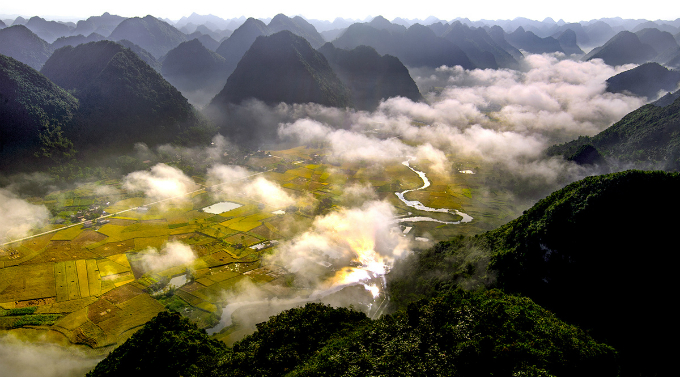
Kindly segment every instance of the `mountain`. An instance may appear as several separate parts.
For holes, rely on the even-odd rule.
[[[84,20],[79,21],[72,33],[76,35],[79,34],[88,35],[92,33],[97,33],[108,37],[111,33],[125,18],[117,15],[112,15],[106,12],[99,16],[92,16]]]
[[[585,54],[578,45],[577,42],[577,34],[571,29],[567,29],[559,35],[556,39],[557,39],[565,54],[570,55],[574,54],[579,55]]]
[[[351,90],[352,100],[357,109],[371,111],[376,109],[381,100],[399,96],[408,98],[415,102],[423,99],[407,68],[396,57],[388,55],[381,56],[370,46],[360,46],[348,51],[334,47],[331,43],[327,43],[318,50],[326,57],[333,70],[344,84]]]
[[[494,25],[488,31],[489,35],[500,48],[507,52],[518,61],[524,57],[520,50],[513,46],[507,41],[505,37],[506,33],[504,31],[500,26]]]
[[[198,39],[201,44],[209,50],[211,51],[215,51],[219,47],[220,43],[207,34],[203,34],[190,39],[188,40],[194,39]]]
[[[457,21],[452,23],[446,31],[441,36],[450,41],[462,49],[474,64],[479,68],[485,69],[486,68],[494,69],[501,68],[511,68],[515,69],[519,68],[519,63],[514,59],[512,55],[499,46],[483,28],[472,28]]]
[[[152,55],[150,53],[139,46],[127,40],[118,40],[117,43],[129,49],[139,57],[143,61],[156,71],[160,73],[162,64]]]
[[[167,143],[192,127],[196,127],[201,123],[194,110],[180,93],[147,64],[129,49],[110,41],[101,41],[79,45],[75,47],[68,46],[58,49],[45,64],[41,72],[59,86],[73,93],[80,103],[80,107],[76,120],[78,128],[73,142],[82,149],[97,150],[101,152],[123,148],[129,149],[137,142],[142,142],[152,145]]]
[[[669,327],[675,322],[673,303],[665,300],[675,287],[674,270],[679,257],[670,251],[669,245],[674,243],[675,225],[671,222],[633,221],[630,207],[626,204],[636,192],[654,192],[645,198],[644,215],[646,219],[661,218],[680,209],[680,203],[675,199],[680,189],[680,175],[661,172],[628,171],[620,173],[589,177],[569,185],[538,202],[521,217],[482,236],[493,253],[490,268],[498,272],[497,285],[508,291],[526,295],[567,321],[585,327],[595,339],[605,339],[620,352],[623,375],[668,375],[675,367],[671,357],[674,352],[665,341]]]
[[[241,26],[236,29],[228,39],[224,40],[216,50],[217,53],[224,57],[227,63],[227,69],[228,75],[232,73],[241,59],[251,46],[257,37],[270,35],[271,31],[262,21],[252,18],[248,18]]]
[[[646,105],[628,114],[618,122],[593,137],[581,136],[576,140],[549,148],[547,154],[552,155],[572,156],[581,146],[589,144],[596,148],[607,160],[646,168],[661,168],[665,170],[680,170],[680,100],[677,99],[670,104],[665,106]]]
[[[3,28],[7,27],[7,26],[1,19],[0,21],[0,29]]]
[[[323,45],[325,41],[321,35],[317,32],[316,28],[301,17],[297,16],[292,19],[282,14],[278,14],[272,19],[268,25],[271,34],[276,33],[280,31],[287,30],[297,35],[306,39],[314,49],[317,49]]]
[[[550,35],[557,40],[565,31],[570,30],[574,33],[575,39],[580,44],[587,46],[591,45],[590,36],[586,28],[582,24],[578,23],[569,23],[560,26]]]
[[[51,46],[53,50],[69,45],[70,46],[74,46],[85,43],[92,42],[100,41],[105,39],[105,37],[96,33],[92,33],[86,37],[81,34],[78,35],[61,37],[54,41]]]
[[[598,58],[603,60],[607,64],[613,66],[621,65],[631,63],[638,64],[642,64],[649,61],[655,57],[659,53],[647,44],[643,44],[637,35],[628,31],[621,31],[603,45],[594,49],[583,57],[583,60],[586,61]]]
[[[49,43],[54,42],[57,38],[71,34],[71,28],[64,24],[54,21],[48,21],[39,17],[35,16],[31,18],[26,22],[25,26],[42,39]]]
[[[170,50],[186,40],[186,36],[174,27],[163,21],[151,16],[147,16],[143,18],[136,17],[127,19],[121,22],[113,31],[108,38],[115,41],[124,39],[128,40],[138,45],[150,53],[157,59],[164,55]]]
[[[362,45],[366,45],[372,47],[381,55],[389,54],[397,57],[408,67],[425,67],[436,68],[443,65],[450,66],[460,65],[468,70],[476,67],[462,49],[445,39],[436,36],[432,30],[419,24],[414,24],[403,33],[391,33],[385,29],[379,29],[364,23],[355,23],[346,29],[342,35],[332,42],[335,47],[350,50]]]
[[[675,369],[672,347],[667,346],[668,329],[675,324],[674,303],[665,299],[675,291],[674,271],[678,258],[668,245],[674,244],[675,223],[644,220],[663,217],[680,210],[680,203],[675,198],[680,187],[679,173],[627,171],[619,173],[588,177],[558,190],[538,202],[518,218],[494,230],[472,237],[458,236],[398,261],[386,277],[391,301],[400,308],[418,307],[419,300],[436,297],[442,293],[462,287],[472,291],[479,291],[490,285],[510,293],[526,296],[567,322],[581,327],[597,341],[606,342],[617,350],[621,367],[619,376],[640,376],[671,375]],[[635,216],[637,204],[630,204],[632,199],[645,192],[653,193],[644,198],[644,219]]]
[[[194,105],[205,105],[223,88],[227,81],[228,75],[226,68],[226,60],[215,52],[208,50],[197,38],[183,43],[168,52],[163,59],[161,72],[164,78],[182,93]]]
[[[217,106],[222,103],[240,103],[249,98],[254,98],[270,104],[284,103],[317,103],[328,106],[346,107],[351,105],[350,92],[337,77],[322,54],[312,48],[308,41],[288,31],[283,31],[272,35],[258,37],[239,63],[236,69],[231,75],[223,89],[211,102],[211,106]]]
[[[480,293],[450,292],[430,300],[424,300],[406,310],[372,321],[361,312],[314,303],[285,311],[258,325],[255,333],[246,337],[229,348],[214,340],[178,314],[161,313],[95,367],[88,377],[152,374],[206,376],[368,376],[426,375],[430,376],[515,375],[581,375],[616,376],[616,353],[611,347],[594,341],[583,331],[561,321],[554,315],[526,298],[506,295],[498,290]]]
[[[675,39],[671,33],[665,31],[661,31],[655,28],[645,28],[635,33],[643,44],[646,44],[650,46],[659,53],[662,53],[668,50],[675,50],[680,47]]]
[[[0,54],[11,57],[37,70],[40,69],[50,56],[52,52],[51,46],[45,41],[36,35],[23,25],[18,25],[0,29]]]
[[[537,54],[557,52],[564,52],[559,42],[555,38],[549,37],[541,38],[532,32],[528,31],[521,27],[519,27],[512,33],[505,35],[505,39],[512,45],[517,48],[531,53]]]
[[[393,34],[403,34],[407,29],[405,26],[392,23],[382,16],[378,16],[369,21],[368,25],[376,29],[381,30],[385,30]]]
[[[607,91],[614,93],[628,92],[638,96],[642,96],[646,97],[650,100],[656,99],[660,91],[667,92],[677,90],[680,83],[680,72],[670,70],[656,63],[646,63],[635,68],[618,74],[607,79]]]
[[[34,154],[40,151],[41,147],[49,148],[44,151],[51,154],[57,162],[64,152],[69,153],[68,143],[61,132],[68,129],[71,121],[78,109],[78,100],[31,67],[10,57],[0,55],[0,168],[4,171],[11,169],[22,170],[18,167],[37,163]],[[41,142],[41,135],[48,142],[52,145]]]

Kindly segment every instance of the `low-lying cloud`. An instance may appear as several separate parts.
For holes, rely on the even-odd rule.
[[[171,199],[175,199],[180,200],[184,199],[184,195],[198,188],[194,181],[180,170],[174,167],[161,163],[151,167],[150,171],[138,171],[128,174],[123,181],[123,188],[128,191],[135,192],[142,192],[146,197],[155,201]]]
[[[20,198],[13,193],[5,189],[0,188],[0,243],[26,236],[33,228],[44,226],[49,220],[50,214],[46,207],[42,205],[34,205]]]
[[[169,268],[188,264],[194,261],[196,257],[190,246],[187,245],[180,242],[172,241],[165,244],[160,250],[150,247],[140,253],[141,254],[140,263],[145,272],[161,271]]]
[[[272,208],[284,208],[296,204],[296,199],[284,190],[278,183],[268,180],[261,175],[250,172],[244,168],[237,166],[229,166],[218,164],[211,167],[208,171],[207,186],[217,186],[213,192],[216,196],[227,198],[237,196],[243,196]]]

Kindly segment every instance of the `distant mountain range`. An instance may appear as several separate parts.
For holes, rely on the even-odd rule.
[[[45,63],[52,53],[52,47],[46,42],[31,31],[26,27],[22,25],[17,25],[6,28],[0,30],[0,54],[13,58],[32,67],[37,70]]]

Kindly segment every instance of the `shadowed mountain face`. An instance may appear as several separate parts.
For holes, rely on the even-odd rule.
[[[381,56],[370,46],[360,46],[350,51],[335,48],[331,43],[327,43],[318,50],[324,55],[333,69],[341,80],[350,90],[352,94],[352,101],[358,110],[374,110],[379,104],[381,99],[400,96],[419,102],[422,98],[417,86],[409,74],[408,69],[395,57],[388,55]]]
[[[221,133],[241,143],[253,145],[264,140],[272,140],[276,139],[277,123],[258,126],[256,122],[242,121],[236,114],[239,110],[239,105],[248,106],[248,100],[253,99],[272,105],[281,103],[294,104],[311,102],[334,107],[352,107],[350,90],[343,84],[333,71],[325,57],[319,52],[313,49],[306,40],[286,30],[272,35],[258,37],[243,57],[222,90],[207,106],[206,113],[221,129]]]
[[[680,83],[680,72],[670,70],[656,63],[646,63],[635,68],[621,73],[607,79],[607,91],[614,93],[628,92],[638,96],[642,96],[646,97],[650,100],[656,99],[660,91],[667,92],[672,92],[677,90]]]
[[[205,105],[223,88],[228,79],[226,60],[215,52],[209,50],[197,39],[182,43],[167,54],[163,59],[161,72],[164,77],[195,105]]]
[[[564,52],[560,44],[556,39],[551,37],[541,38],[532,32],[530,31],[525,31],[523,27],[519,27],[512,33],[506,35],[505,38],[510,44],[519,49],[532,53],[538,54],[556,52]]]
[[[52,53],[52,48],[47,42],[40,38],[23,25],[17,25],[6,28],[0,30],[0,54],[11,57],[37,70],[39,70]]]
[[[163,144],[170,141],[182,132],[200,123],[193,109],[182,95],[147,64],[130,50],[116,43],[108,41],[99,41],[72,47],[68,46],[55,51],[42,69],[42,73],[63,88],[73,92],[80,102],[80,109],[77,119],[77,136],[74,140],[75,144],[99,149],[124,147],[131,148],[135,142],[144,142],[151,145]]]
[[[566,321],[582,326],[596,339],[604,339],[619,352],[622,376],[657,375],[671,375],[675,369],[674,350],[667,345],[669,327],[676,321],[674,304],[666,299],[675,285],[674,270],[679,258],[668,245],[674,244],[675,222],[659,221],[636,221],[631,218],[631,207],[624,204],[639,192],[654,193],[646,197],[644,215],[646,219],[660,219],[680,210],[680,201],[676,200],[680,187],[680,175],[661,172],[626,171],[621,173],[590,177],[567,186],[537,203],[521,217],[484,235],[494,255],[490,267],[498,272],[498,285],[507,291],[527,295]]]
[[[571,55],[573,54],[580,55],[584,53],[578,45],[577,42],[577,35],[572,29],[567,29],[561,34],[557,38],[558,41],[566,55]]]
[[[61,37],[52,43],[52,49],[55,50],[62,47],[67,46],[74,46],[85,43],[92,42],[100,41],[106,39],[101,35],[96,33],[92,33],[86,37],[83,35],[77,35],[73,36]]]
[[[259,37],[245,54],[228,80],[223,90],[213,99],[211,106],[218,106],[222,103],[239,103],[251,97],[273,105],[280,102],[291,103],[305,103],[312,102],[329,106],[342,107],[351,106],[350,94],[348,90],[337,77],[322,54],[312,48],[306,40],[288,31],[283,31],[267,37]]]
[[[15,164],[30,164],[36,162],[33,155],[40,146],[40,134],[48,131],[45,126],[53,127],[60,126],[64,131],[68,131],[68,126],[78,108],[78,101],[64,90],[34,69],[12,58],[0,55],[0,169],[20,169]],[[52,151],[57,159],[58,151]]]
[[[118,40],[117,43],[129,49],[152,68],[158,72],[162,71],[161,70],[161,63],[152,55],[147,51],[135,44],[128,40]]]
[[[181,32],[167,23],[151,16],[147,16],[143,18],[138,17],[125,19],[115,28],[109,37],[109,39],[116,41],[124,39],[128,40],[138,45],[150,53],[157,59],[164,55],[170,50],[186,40],[186,36]]]
[[[671,33],[659,30],[655,28],[645,28],[635,33],[639,38],[641,43],[651,46],[654,50],[660,54],[668,50],[674,50],[678,48],[678,43],[675,39]]]
[[[350,26],[342,35],[332,42],[335,47],[350,50],[362,45],[373,47],[381,55],[389,54],[397,57],[406,65],[410,67],[428,67],[435,68],[444,65],[451,66],[460,65],[468,70],[476,67],[463,50],[448,40],[436,36],[432,30],[419,24],[413,25],[403,33],[392,33],[384,29],[377,29],[368,24],[357,23]]]
[[[253,43],[259,36],[266,36],[271,34],[269,28],[262,21],[252,18],[248,18],[240,27],[236,29],[228,39],[224,40],[216,50],[218,54],[225,58],[227,66],[227,73],[231,74],[234,70],[243,56]]]
[[[606,64],[614,66],[632,63],[637,64],[641,64],[651,60],[659,53],[649,45],[642,43],[637,35],[628,31],[622,31],[617,34],[608,41],[602,46],[594,49],[582,58],[585,61],[598,58],[603,60]]]
[[[484,28],[471,28],[457,21],[450,25],[448,29],[443,33],[442,37],[452,42],[463,50],[473,63],[479,68],[489,68],[493,69],[502,68],[518,68],[519,64],[512,56],[495,42]]]

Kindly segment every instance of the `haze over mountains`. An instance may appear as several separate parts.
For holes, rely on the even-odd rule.
[[[248,286],[228,300],[274,298],[280,291],[317,292],[340,251],[360,255],[367,250],[396,267],[386,280],[396,315],[374,321],[349,310],[311,306],[251,327],[259,331],[234,347],[225,347],[189,325],[161,316],[139,333],[155,342],[144,350],[134,348],[134,339],[100,366],[100,371],[136,363],[120,355],[168,351],[166,344],[180,344],[189,366],[223,375],[231,368],[246,375],[280,368],[275,374],[335,373],[350,364],[357,375],[410,368],[442,374],[446,371],[539,375],[549,374],[656,375],[672,366],[671,350],[663,343],[671,318],[673,260],[656,270],[645,245],[663,259],[674,223],[639,222],[628,201],[652,202],[655,220],[674,207],[680,164],[680,21],[604,19],[572,23],[551,20],[384,19],[319,21],[279,14],[270,19],[233,18],[193,14],[176,22],[151,16],[126,18],[107,13],[74,23],[48,21],[38,17],[17,18],[0,23],[0,186],[0,236],[0,241],[18,221],[26,235],[35,226],[13,216],[17,201],[52,221],[70,219],[77,200],[61,192],[46,201],[45,192],[89,181],[134,207],[191,193],[187,201],[172,202],[168,218],[147,217],[149,208],[138,208],[138,217],[120,217],[82,243],[85,257],[70,249],[57,255],[65,261],[109,263],[112,247],[136,268],[144,253],[167,242],[176,242],[204,259],[175,268],[167,277],[188,276],[192,288],[220,290],[216,284],[234,278],[279,284],[264,294]],[[143,272],[134,270],[116,283],[135,285],[135,292],[159,307],[190,308],[213,321],[223,303],[170,291],[152,297],[138,281]],[[62,234],[17,249],[34,253],[20,259],[0,248],[1,267],[54,263],[41,247],[53,241],[70,247],[72,240]],[[101,310],[85,308],[88,320],[59,303],[39,305],[40,314],[60,310],[96,331]],[[230,214],[207,214],[201,211],[214,198],[246,203]],[[283,273],[217,269],[219,257],[255,269],[276,265]],[[24,313],[3,285],[0,318]],[[253,318],[267,317],[289,304],[269,305]],[[159,345],[163,332],[174,326],[181,335]],[[36,181],[40,193],[32,195],[22,189]],[[116,235],[138,231],[139,237],[119,241]],[[353,287],[376,300],[368,284]],[[666,170],[662,172],[619,172],[629,168]],[[160,277],[149,275],[148,286],[164,283]],[[266,253],[252,247],[271,240]],[[65,332],[78,342],[77,331],[70,327]],[[116,312],[118,303],[99,301]],[[158,230],[160,237],[147,236],[146,229]],[[282,354],[275,364],[259,363]],[[656,228],[664,234],[651,241]],[[315,325],[326,318],[329,328]],[[306,275],[306,267],[322,273]]]

